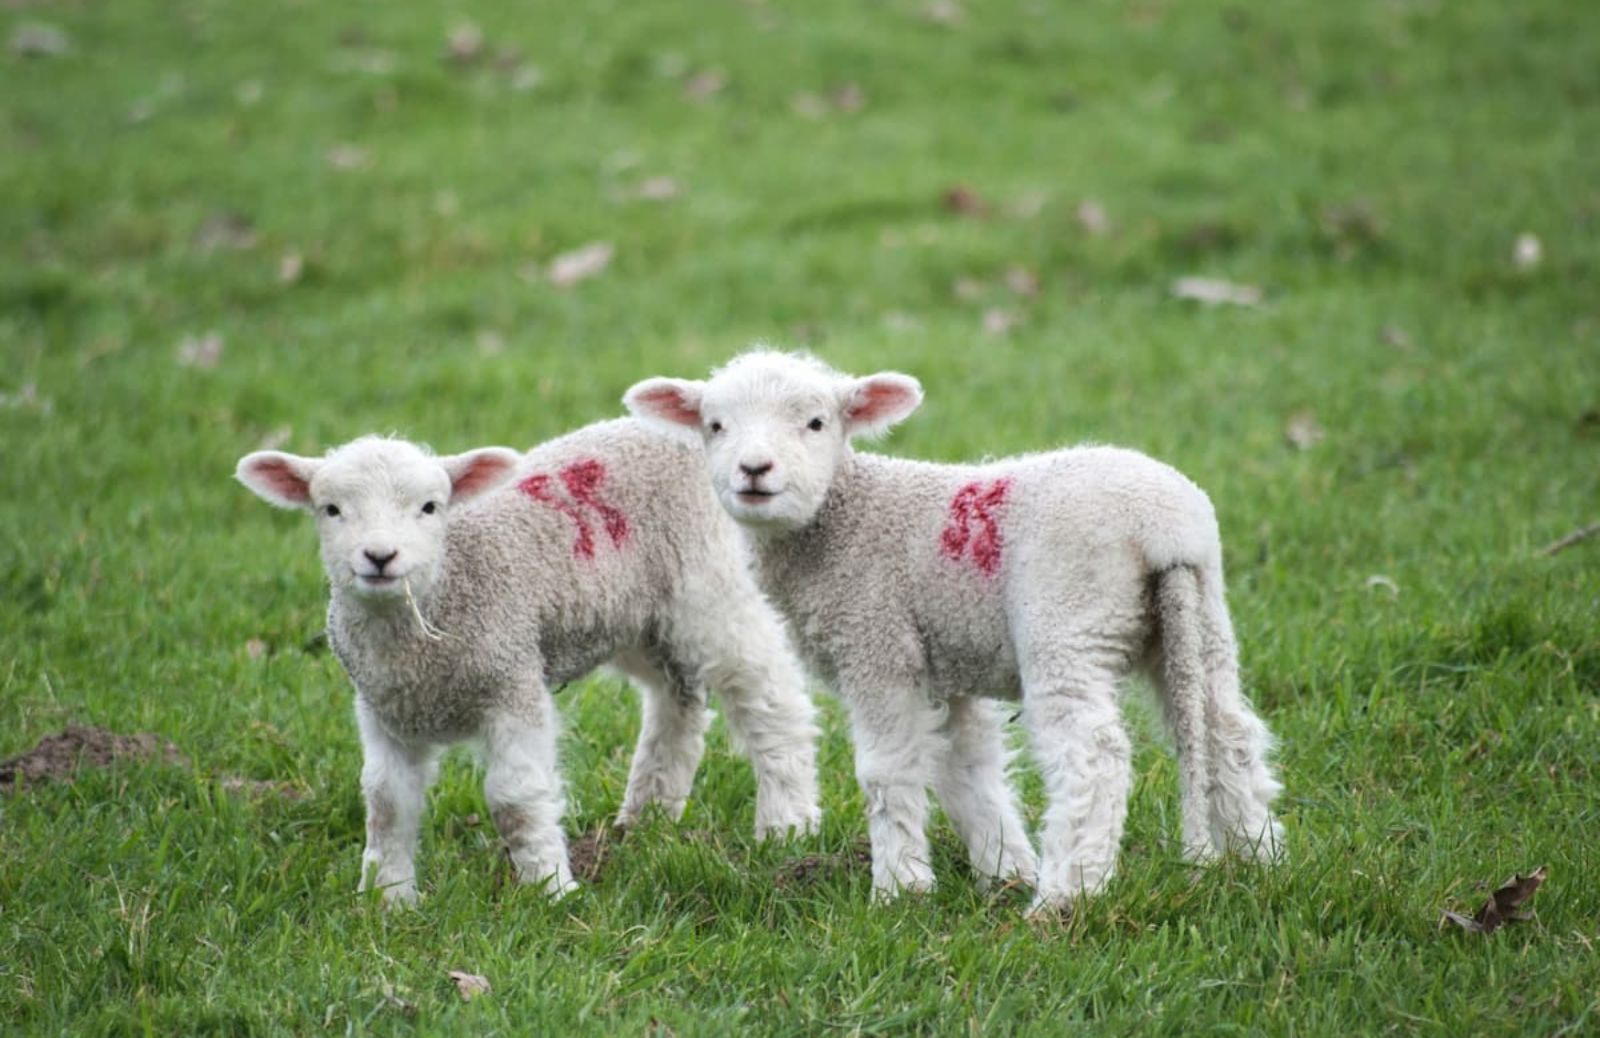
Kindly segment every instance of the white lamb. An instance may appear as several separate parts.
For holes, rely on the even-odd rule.
[[[921,403],[920,383],[905,374],[846,377],[809,356],[757,350],[737,358],[706,382],[655,378],[630,388],[624,401],[635,414],[700,432],[718,499],[753,536],[760,582],[787,616],[808,662],[841,695],[851,711],[858,777],[867,805],[875,891],[884,897],[933,885],[925,831],[926,787],[932,784],[980,874],[1036,880],[1035,912],[1055,910],[1103,887],[1113,871],[1126,815],[1131,753],[1119,709],[1119,685],[1135,670],[1151,675],[1160,692],[1180,764],[1184,850],[1196,860],[1229,850],[1266,858],[1277,855],[1282,833],[1269,808],[1280,787],[1269,764],[1270,734],[1239,691],[1236,646],[1226,605],[1218,528],[1208,497],[1180,473],[1135,451],[1087,446],[972,465],[938,464],[853,452],[850,437],[886,431]],[[1006,778],[1002,732],[990,705],[972,696],[1019,697],[1033,752],[1048,790],[1038,868]]]
[[[486,763],[485,796],[518,878],[561,895],[574,887],[561,822],[563,803],[550,690],[610,660],[641,685],[644,718],[619,819],[627,825],[652,801],[676,816],[683,810],[703,748],[706,685],[718,690],[730,730],[750,754],[758,778],[756,834],[812,831],[820,820],[814,759],[815,713],[779,619],[755,586],[741,536],[710,493],[700,453],[627,419],[590,426],[521,454],[499,447],[439,458],[408,442],[367,436],[317,459],[264,450],[242,458],[236,476],[266,501],[314,514],[331,591],[328,624],[331,644],[355,685],[368,821],[361,889],[375,883],[389,900],[415,900],[413,856],[424,798],[443,748],[466,739],[481,740]]]

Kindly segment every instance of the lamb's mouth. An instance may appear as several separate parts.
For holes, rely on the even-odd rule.
[[[399,585],[401,581],[400,577],[390,574],[375,574],[357,573],[358,584],[364,588],[373,589],[388,589]]]
[[[778,495],[779,491],[769,491],[756,488],[747,488],[736,492],[736,497],[742,504],[759,505],[765,503]]]

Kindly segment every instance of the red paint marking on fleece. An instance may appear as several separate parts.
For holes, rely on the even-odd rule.
[[[577,535],[573,550],[575,556],[592,560],[595,552],[593,533],[587,517],[577,508],[553,492],[550,476],[540,474],[529,477],[518,484],[518,489],[540,503],[552,508],[573,520],[577,528]]]
[[[614,545],[620,547],[627,539],[629,527],[626,517],[620,510],[599,498],[596,492],[607,475],[603,464],[597,460],[587,459],[568,466],[561,471],[560,475],[570,495],[575,501],[592,509],[601,516],[608,534]]]
[[[585,508],[598,514],[613,545],[621,548],[629,535],[629,525],[624,512],[598,497],[598,490],[606,476],[605,466],[596,459],[584,459],[560,469],[559,478],[566,491],[566,497],[559,494],[550,475],[538,474],[528,477],[516,486],[521,492],[572,520],[577,530],[573,550],[574,556],[592,560],[596,550],[593,526]]]
[[[960,561],[970,544],[973,562],[984,574],[994,576],[1000,568],[1002,551],[1002,538],[996,513],[1004,503],[1012,484],[1011,478],[1002,478],[991,483],[986,489],[979,481],[962,486],[952,499],[949,508],[950,522],[941,533],[941,551],[948,558]]]

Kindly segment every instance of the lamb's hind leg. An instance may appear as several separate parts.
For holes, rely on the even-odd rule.
[[[1036,881],[1038,864],[1019,811],[1016,795],[1007,778],[1007,753],[999,711],[996,703],[965,696],[952,697],[944,730],[949,739],[946,753],[935,775],[935,787],[941,805],[965,845],[979,881],[1018,879],[1031,885]]]
[[[612,662],[630,676],[641,694],[641,727],[617,824],[634,825],[649,804],[659,804],[674,820],[682,816],[704,749],[704,735],[708,721],[704,688],[690,684],[682,674],[658,665],[641,652],[631,652],[620,655]]]
[[[1131,782],[1131,745],[1118,707],[1117,670],[1098,661],[1092,653],[1074,654],[1056,653],[1048,660],[1036,660],[1023,670],[1024,715],[1035,758],[1044,779],[1048,797],[1043,826],[1039,878],[1032,912],[1036,914],[1066,908],[1079,894],[1092,894],[1102,889],[1113,873],[1122,837]]]

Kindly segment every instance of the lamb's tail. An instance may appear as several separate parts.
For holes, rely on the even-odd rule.
[[[1231,850],[1256,858],[1279,858],[1283,850],[1282,828],[1272,814],[1271,803],[1282,788],[1269,763],[1273,737],[1240,693],[1236,643],[1226,605],[1220,567],[1179,565],[1157,574],[1155,588],[1162,666],[1157,677],[1165,715],[1173,736],[1179,762],[1185,854],[1200,861]]]

